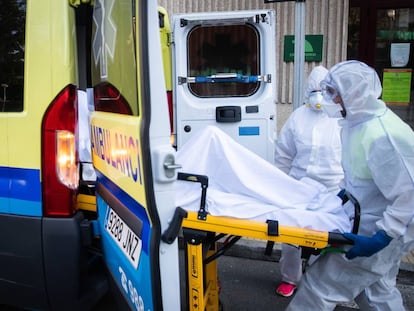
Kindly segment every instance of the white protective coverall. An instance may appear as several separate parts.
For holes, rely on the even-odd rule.
[[[341,205],[342,201],[335,195],[327,191],[326,187],[311,179],[304,177],[299,181],[289,176],[267,161],[238,143],[218,128],[213,126],[208,126],[197,133],[177,151],[176,162],[182,165],[181,172],[204,175],[208,175],[209,181],[207,192],[206,206],[209,213],[216,216],[224,216],[261,221],[272,220],[278,220],[281,225],[307,228],[326,231],[350,232],[351,224]],[[199,183],[183,181],[177,181],[176,205],[188,210],[196,211],[200,208],[201,187]]]
[[[340,191],[339,184],[343,178],[343,172],[341,164],[341,155],[340,128],[336,119],[330,118],[321,109],[313,108],[308,103],[311,92],[321,90],[319,84],[327,74],[328,70],[322,66],[318,66],[313,69],[308,78],[305,90],[305,104],[293,111],[281,130],[276,142],[275,149],[275,165],[283,171],[298,180],[305,176],[316,180],[325,185],[328,189],[336,194]]]
[[[368,257],[357,257],[353,259],[347,259],[344,254],[330,253],[319,257],[303,276],[297,292],[286,310],[334,310],[337,303],[355,300],[360,306],[361,310],[404,310],[401,296],[395,285],[401,257],[413,246],[414,228],[414,134],[410,127],[391,111],[379,98],[382,90],[379,78],[375,71],[363,63],[356,61],[346,61],[332,67],[324,81],[337,90],[346,110],[346,116],[340,123],[342,130],[341,136],[343,152],[342,159],[345,176],[345,186],[347,191],[354,195],[361,205],[361,220],[358,234],[370,237],[382,229],[392,240],[386,247]],[[349,201],[343,208],[350,208]]]
[[[304,96],[305,104],[293,111],[281,130],[275,145],[275,165],[283,171],[298,180],[304,177],[308,177],[318,181],[326,186],[334,195],[340,191],[339,185],[343,179],[343,170],[341,164],[341,153],[340,130],[337,119],[331,118],[322,110],[321,103],[316,108],[309,100],[311,93],[317,91],[321,91],[320,83],[325,77],[328,71],[324,66],[317,66],[312,71],[307,80]],[[280,269],[282,276],[282,281],[292,284],[297,285],[302,275],[302,268],[301,249],[294,245],[282,244],[282,249],[280,261]]]

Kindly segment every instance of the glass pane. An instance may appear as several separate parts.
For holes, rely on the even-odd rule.
[[[385,9],[377,10],[376,40],[375,53],[375,67],[382,80],[383,68],[401,67],[399,68],[409,68],[413,69],[414,61],[413,52],[414,54],[414,9],[406,8],[399,9]],[[409,43],[410,45],[408,50],[409,54],[405,61],[401,59],[397,63],[391,64],[391,45],[395,43]]]
[[[347,51],[347,59],[359,59],[360,33],[360,8],[358,7],[351,7],[349,10],[348,34]]]
[[[206,77],[220,73],[235,73],[245,75],[259,75],[260,62],[259,57],[260,53],[259,48],[259,36],[255,28],[250,25],[224,25],[218,26],[195,27],[189,34],[188,39],[188,77],[201,76]],[[202,97],[250,96],[259,88],[259,82],[249,83],[223,82],[215,83],[203,83],[189,84],[190,89],[194,95]]]
[[[24,48],[25,26],[25,21],[26,1],[18,0],[12,1],[3,1],[0,13],[0,81],[1,86],[0,91],[0,112],[15,112],[23,110],[23,97],[24,75]]]

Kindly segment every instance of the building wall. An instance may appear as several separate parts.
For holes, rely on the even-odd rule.
[[[167,11],[170,17],[174,14],[179,13],[220,11],[264,9],[271,9],[275,10],[276,16],[276,47],[275,56],[278,76],[276,77],[277,85],[277,102],[278,132],[292,111],[293,106],[294,62],[283,62],[283,56],[284,48],[283,44],[285,35],[295,35],[295,8],[296,4],[294,1],[271,3],[265,4],[263,0],[158,0],[159,5],[163,6]],[[348,18],[349,0],[313,0],[311,1],[306,1],[305,15],[306,17],[305,34],[323,34],[323,47],[322,62],[318,63],[312,62],[305,62],[305,79],[315,65],[322,65],[328,68],[338,62],[346,59],[347,30]]]

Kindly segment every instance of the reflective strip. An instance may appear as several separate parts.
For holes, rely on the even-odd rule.
[[[42,214],[40,172],[38,169],[26,169],[20,168],[0,167],[0,213],[7,213],[19,215],[34,216],[41,216]]]

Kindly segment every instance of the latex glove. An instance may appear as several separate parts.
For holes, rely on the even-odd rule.
[[[348,239],[354,242],[354,246],[345,254],[348,259],[352,259],[359,256],[368,257],[372,255],[381,250],[389,244],[392,238],[388,236],[384,230],[381,230],[371,237],[367,237],[354,234],[350,233],[344,233],[343,236]]]

